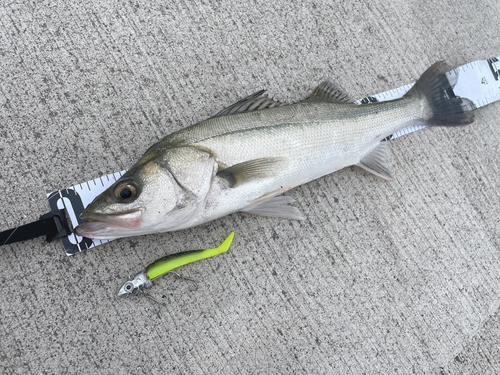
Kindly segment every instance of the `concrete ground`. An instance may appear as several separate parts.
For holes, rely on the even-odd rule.
[[[492,374],[500,372],[500,102],[478,110],[475,124],[466,127],[426,129],[391,141],[394,180],[391,184],[356,168],[348,168],[288,192],[308,219],[302,222],[237,214],[188,230],[118,240],[67,258],[59,241],[49,244],[40,239],[0,247],[0,373],[199,374],[379,374]],[[276,100],[293,102],[305,97],[325,78],[333,78],[357,98],[398,87],[415,80],[431,64],[444,58],[453,66],[500,55],[500,4],[498,0],[456,1],[263,1],[95,1],[87,2],[3,0],[0,9],[0,230],[33,221],[48,210],[45,193],[130,167],[149,146],[171,132],[202,120],[242,97],[265,87]],[[236,236],[229,253],[184,267],[180,272],[201,282],[197,291],[171,275],[158,279],[150,294],[168,303],[164,307],[146,298],[119,299],[115,293],[128,276],[169,252],[216,246],[234,229]]]

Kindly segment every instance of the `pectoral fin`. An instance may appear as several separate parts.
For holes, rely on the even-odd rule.
[[[241,211],[262,216],[276,217],[289,219],[296,220],[304,220],[305,218],[297,208],[289,205],[295,201],[292,197],[286,196],[280,196],[268,198],[264,200],[259,199]]]
[[[379,143],[379,144],[371,153],[366,156],[359,162],[358,166],[375,175],[390,181],[393,179],[389,165],[390,151],[389,143],[384,141]]]
[[[231,188],[235,187],[249,181],[275,176],[285,168],[288,163],[288,159],[279,157],[273,157],[269,158],[262,158],[251,160],[231,166],[231,167],[221,170],[217,174],[218,177],[223,178],[227,180]]]

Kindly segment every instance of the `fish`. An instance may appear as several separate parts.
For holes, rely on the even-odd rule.
[[[221,245],[215,248],[199,250],[194,250],[176,253],[168,255],[157,260],[149,265],[142,271],[136,274],[133,279],[130,280],[123,284],[119,290],[117,295],[122,297],[136,294],[153,286],[152,280],[169,272],[176,268],[193,262],[211,257],[225,252],[229,249],[234,237],[234,232],[231,232],[229,236],[225,239]]]
[[[293,204],[294,198],[282,194],[293,188],[349,166],[358,166],[375,175],[392,181],[389,143],[384,139],[399,130],[412,125],[443,126],[459,126],[474,122],[474,104],[468,99],[455,96],[452,89],[459,75],[441,60],[427,69],[408,92],[400,99],[361,105],[356,104],[348,93],[333,81],[322,82],[306,99],[292,105],[270,99],[263,90],[242,99],[208,119],[168,135],[148,149],[142,157],[118,180],[89,204],[81,215],[85,222],[75,228],[75,233],[80,236],[101,239],[110,239],[186,229],[238,212],[290,219],[303,220],[304,216]]]

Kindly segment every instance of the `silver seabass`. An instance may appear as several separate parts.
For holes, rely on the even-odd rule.
[[[278,195],[292,188],[351,165],[357,165],[390,181],[391,176],[388,164],[389,146],[383,139],[401,129],[416,123],[449,126],[470,124],[473,120],[473,104],[467,99],[455,97],[451,89],[457,78],[444,74],[450,68],[440,61],[429,68],[402,99],[358,106],[337,86],[331,83],[323,83],[305,100],[299,103],[287,105],[268,99],[262,91],[240,101],[209,119],[169,135],[151,147],[138,162],[112,186],[94,200],[85,210],[81,217],[89,221],[74,229],[79,236],[103,239],[114,238],[177,230],[195,226],[238,211],[292,219],[303,219],[301,213],[290,204],[293,198]]]

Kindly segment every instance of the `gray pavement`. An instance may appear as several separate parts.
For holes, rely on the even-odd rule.
[[[356,168],[348,168],[288,192],[308,219],[301,222],[236,214],[190,230],[118,240],[72,257],[66,257],[59,242],[47,244],[41,239],[0,247],[0,373],[159,374],[343,374],[347,373],[500,374],[500,188],[500,102],[478,110],[475,124],[466,127],[426,129],[391,141],[394,180],[391,184]],[[169,133],[206,118],[244,96],[265,87],[276,100],[292,102],[304,98],[325,78],[335,79],[356,98],[408,84],[435,61],[445,59],[453,66],[500,55],[500,4],[497,0],[459,1],[286,2],[166,1],[2,1],[0,10],[0,230],[30,222],[49,210],[45,193],[129,167],[152,144]],[[189,292],[190,284],[169,276],[159,279],[150,293],[168,303],[163,307],[145,298],[118,299],[115,293],[128,276],[167,253],[218,245],[233,230],[237,233],[231,249],[226,254],[184,267],[180,272],[201,282],[198,291]]]

